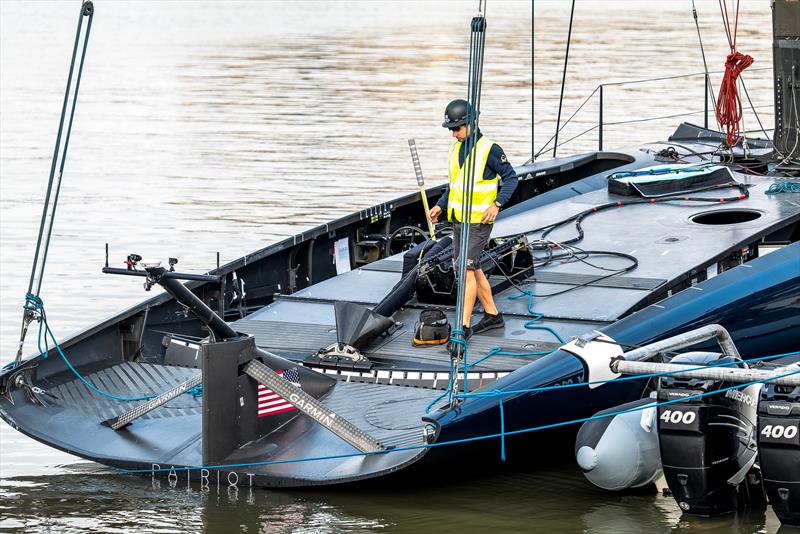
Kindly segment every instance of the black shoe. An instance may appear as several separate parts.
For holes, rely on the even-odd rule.
[[[463,336],[465,340],[467,340],[471,337],[474,332],[472,327],[468,326],[462,326],[462,329],[464,332]]]
[[[467,340],[472,336],[473,332],[473,328],[468,326],[462,326],[463,332],[464,330],[463,338],[465,341]],[[452,350],[453,340],[453,336],[451,332],[450,340],[447,344],[447,348],[448,350]]]
[[[476,334],[487,330],[503,328],[505,324],[503,318],[502,311],[495,315],[485,313],[482,319],[473,327],[471,333]]]

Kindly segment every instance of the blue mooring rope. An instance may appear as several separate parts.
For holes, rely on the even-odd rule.
[[[501,443],[501,461],[506,462],[505,445],[505,434],[504,411],[504,405],[502,396],[499,401],[499,408]]]
[[[454,329],[451,333],[451,342],[463,345],[464,363],[464,370],[465,394],[468,381],[468,370],[489,358],[497,355],[513,357],[522,357],[544,355],[548,354],[553,351],[538,351],[517,353],[505,351],[500,347],[494,347],[476,361],[468,364],[467,357],[468,342],[463,337],[465,333],[463,329]],[[553,334],[562,345],[567,341],[555,330],[549,326],[534,324],[544,318],[544,314],[537,312],[533,309],[533,302],[534,296],[532,290],[521,290],[522,292],[518,295],[508,297],[509,300],[515,300],[523,297],[527,295],[529,297],[527,310],[534,317],[523,325],[527,329],[545,330]],[[430,408],[448,394],[452,403],[453,394],[452,388],[454,384],[452,358],[450,372],[451,379],[444,393],[429,403],[424,412],[429,414]],[[452,334],[459,334],[462,336],[458,338],[452,337]]]
[[[773,182],[765,193],[766,194],[793,193],[800,193],[800,182],[787,181],[785,182]]]
[[[526,295],[529,297],[527,309],[530,314],[535,317],[524,324],[525,329],[535,329],[548,331],[556,337],[560,343],[564,344],[567,341],[555,330],[549,326],[533,324],[544,318],[544,314],[537,312],[533,309],[533,302],[534,296],[532,291],[528,289],[525,289],[518,295],[507,297],[511,300],[515,300],[521,298]]]

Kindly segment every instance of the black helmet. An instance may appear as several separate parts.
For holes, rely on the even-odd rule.
[[[472,110],[472,106],[465,100],[461,99],[457,99],[450,102],[445,109],[443,127],[448,128],[454,128],[466,124],[468,114],[471,114]]]

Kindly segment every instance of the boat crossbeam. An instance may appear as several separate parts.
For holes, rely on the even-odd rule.
[[[193,377],[169,390],[138,405],[129,411],[122,414],[116,417],[103,421],[103,424],[110,427],[115,430],[121,429],[140,417],[150,412],[185,393],[202,382],[202,373]]]
[[[778,368],[770,371],[751,369],[711,367],[703,369],[691,368],[691,370],[682,370],[688,366],[684,365],[636,361],[618,360],[612,363],[612,370],[619,373],[630,375],[655,374],[667,374],[672,378],[714,380],[736,383],[744,383],[761,382],[770,383],[782,386],[800,386],[800,365],[794,365]]]
[[[271,368],[257,360],[252,360],[243,368],[243,372],[261,384],[274,392],[291,404],[361,452],[366,453],[378,452],[388,448],[346,419],[340,417],[312,396],[275,373]]]

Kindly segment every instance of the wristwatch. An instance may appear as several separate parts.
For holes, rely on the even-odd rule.
[[[495,200],[494,205],[499,208],[498,209],[502,208],[502,204],[497,201],[496,202]]]

